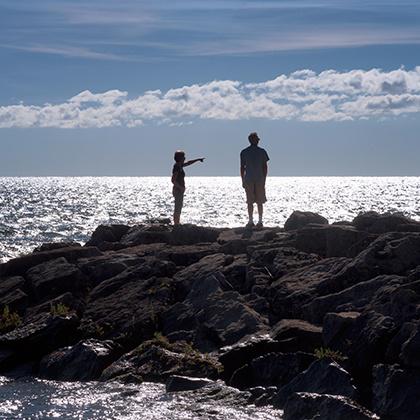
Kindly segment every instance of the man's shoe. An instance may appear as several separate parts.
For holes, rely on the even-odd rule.
[[[255,226],[253,222],[251,221],[249,221],[246,225],[245,227],[251,229],[249,228],[253,228]]]
[[[263,227],[263,222],[261,221],[259,221],[256,226],[258,229],[262,229]]]

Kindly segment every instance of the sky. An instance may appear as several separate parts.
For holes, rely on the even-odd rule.
[[[239,175],[239,151],[248,145],[247,135],[256,130],[270,157],[269,174],[281,176],[333,175],[365,176],[420,175],[420,2],[416,0],[248,0],[181,0],[177,1],[109,0],[0,0],[0,176],[84,175],[147,176],[170,175],[174,150],[185,149],[188,158],[206,157],[205,163],[188,168],[188,175]]]

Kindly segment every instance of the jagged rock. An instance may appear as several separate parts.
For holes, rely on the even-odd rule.
[[[19,275],[18,276],[0,279],[0,312],[7,305],[11,311],[17,311],[22,312],[27,306],[29,299],[27,293],[24,292],[25,286],[25,279]]]
[[[303,311],[306,318],[316,323],[322,323],[325,315],[329,312],[361,312],[364,308],[368,307],[377,292],[384,286],[396,285],[400,285],[406,281],[404,277],[392,275],[381,275],[369,280],[354,285],[339,292],[330,294],[313,299],[311,302],[303,306]]]
[[[223,229],[199,226],[191,224],[184,224],[180,225],[176,225],[174,226],[170,236],[169,241],[171,244],[180,245],[187,245],[200,243],[207,242],[215,242]]]
[[[315,361],[315,356],[312,354],[300,352],[294,353],[271,353],[255,358],[250,362],[236,370],[229,381],[229,385],[233,386],[239,389],[244,389],[254,387],[258,385],[263,386],[284,386],[300,373],[308,368],[311,363]]]
[[[120,241],[121,244],[128,247],[144,244],[159,243],[169,243],[170,239],[170,227],[166,225],[152,225],[143,225],[131,227],[126,234],[123,235]]]
[[[98,378],[104,369],[118,357],[120,348],[113,342],[90,339],[89,340],[81,341],[75,345],[59,349],[43,357],[40,363],[39,371],[39,375],[44,378],[68,381],[83,381],[94,380]]]
[[[273,241],[280,229],[278,228],[266,228],[259,230],[252,230],[245,228],[236,228],[222,231],[217,240],[222,245],[224,250],[223,252],[236,254],[239,253],[245,253],[248,246],[256,245],[257,243]],[[241,248],[241,252],[237,252],[239,247]],[[226,252],[230,250],[232,252]]]
[[[54,260],[47,261],[29,269],[26,276],[30,284],[30,286],[38,301],[46,300],[46,298],[53,297],[66,292],[81,293],[83,289],[87,289],[87,277],[80,271],[76,265],[68,263],[64,257],[61,257]]]
[[[79,260],[78,265],[81,271],[89,277],[90,282],[95,286],[104,280],[116,276],[125,270],[130,267],[137,266],[145,262],[147,259],[132,255],[128,255],[116,253],[111,255],[107,254],[102,256],[92,258]]]
[[[373,410],[385,419],[406,420],[417,420],[420,412],[420,399],[418,398],[420,391],[420,377],[419,370],[414,369],[406,370],[397,365],[389,365],[379,364],[374,367],[373,372],[374,381],[373,388],[373,400],[372,404]]]
[[[188,266],[197,262],[205,256],[215,254],[219,252],[220,246],[216,243],[208,243],[206,244],[184,245],[167,245],[164,249],[157,252],[155,257],[162,259],[174,262],[178,266]]]
[[[0,277],[4,277],[18,275],[22,275],[30,268],[48,261],[63,257],[69,262],[73,262],[81,258],[85,258],[102,255],[98,248],[94,247],[85,247],[75,246],[73,247],[68,247],[56,249],[48,251],[37,252],[13,259],[3,264],[0,264]]]
[[[172,375],[180,375],[192,377],[218,379],[220,367],[217,360],[208,355],[203,355],[184,342],[170,343],[163,339],[158,338],[144,343],[132,351],[124,355],[104,370],[101,376],[100,380],[105,381],[112,380],[123,375],[130,374],[142,377],[144,380],[158,382],[165,381]]]
[[[404,344],[416,333],[418,326],[418,322],[414,321],[403,323],[397,332],[391,340],[387,348],[385,356],[385,362],[388,364],[396,364],[402,362],[401,357],[401,351]],[[417,356],[415,354],[415,359]]]
[[[286,385],[280,388],[279,392],[273,399],[273,403],[280,408],[284,407],[287,399],[295,392],[309,392],[323,394],[341,395],[353,399],[357,399],[357,392],[352,379],[348,372],[331,359],[321,359],[312,363],[309,368],[298,375]]]
[[[36,252],[41,252],[48,251],[65,248],[80,247],[81,247],[81,244],[76,242],[53,242],[51,243],[45,243],[37,247],[33,250],[34,254]]]
[[[56,316],[44,313],[29,322],[17,327],[16,329],[0,336],[0,346],[4,348],[8,348],[12,349],[22,357],[27,358],[36,358],[45,354],[55,349],[72,343],[77,340],[77,328],[79,324],[79,318],[74,314],[70,314],[66,316]]]
[[[168,379],[166,383],[166,392],[175,392],[195,390],[203,387],[213,383],[214,381],[204,378],[194,378],[185,376],[175,375],[171,375]]]
[[[129,226],[118,224],[113,224],[111,225],[101,225],[96,228],[88,242],[87,241],[86,246],[99,246],[106,242],[110,242],[112,243],[120,241],[123,236],[128,232]]]
[[[328,257],[332,257],[349,256],[347,251],[359,245],[359,252],[377,237],[364,232],[360,231],[351,226],[331,225],[318,225],[312,224],[299,230],[296,234],[296,240],[295,245],[298,250],[310,253],[314,253]]]
[[[91,292],[82,320],[80,329],[86,337],[93,337],[113,339],[118,339],[123,345],[133,346],[152,337],[158,329],[159,316],[172,302],[171,279],[152,277],[145,279],[137,277],[135,272],[119,277],[114,284],[110,279],[103,282]]]
[[[401,349],[401,353],[400,357],[405,366],[416,368],[420,368],[420,327],[418,323],[414,329],[409,337],[406,342],[402,345]]]
[[[235,343],[246,335],[253,334],[267,329],[267,320],[260,315],[247,305],[245,300],[236,291],[223,292],[219,283],[225,279],[219,272],[219,276],[211,275],[203,279],[198,278],[192,286],[190,292],[182,303],[175,304],[162,315],[163,323],[163,331],[165,335],[182,330],[191,330],[195,331],[194,345],[201,351],[210,351],[221,346]]]
[[[268,290],[267,297],[270,303],[272,314],[275,319],[290,318],[302,318],[303,314],[302,309],[305,304],[308,303],[320,295],[318,290],[321,285],[333,278],[347,266],[350,260],[346,258],[328,258],[294,271],[281,277],[272,283]]]
[[[342,396],[303,392],[293,393],[287,401],[285,405],[283,419],[288,420],[324,419],[333,420],[368,420],[379,419],[379,417],[350,399]]]
[[[401,214],[392,214],[388,213],[384,214],[379,214],[373,211],[360,214],[354,218],[352,224],[360,230],[363,230],[374,233],[381,233],[393,232],[403,230],[409,226],[415,226],[416,228],[420,227],[420,223]]]
[[[340,348],[340,343],[344,342],[345,337],[349,337],[351,335],[350,331],[358,317],[360,317],[360,312],[343,312],[339,313],[327,313],[324,318],[323,327],[323,342],[327,348]]]
[[[285,231],[295,230],[300,229],[309,224],[328,224],[328,220],[322,216],[316,213],[310,212],[294,211],[289,217],[286,221],[284,227]]]
[[[296,347],[300,346],[302,351],[312,352],[317,348],[322,346],[322,328],[305,321],[296,319],[283,319],[273,326],[270,333],[272,338],[278,341],[287,340],[292,340],[296,342]]]

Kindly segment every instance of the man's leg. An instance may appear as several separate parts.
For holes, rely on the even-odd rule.
[[[261,203],[257,203],[257,206],[259,219],[258,223],[262,224],[263,216],[263,204]]]
[[[249,223],[249,224],[253,223],[253,215],[254,207],[252,202],[248,202],[247,205],[248,209]]]

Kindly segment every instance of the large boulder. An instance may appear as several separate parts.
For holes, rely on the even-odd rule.
[[[87,258],[102,255],[98,248],[94,247],[89,247],[71,246],[47,251],[37,252],[10,260],[3,264],[0,264],[0,278],[9,276],[22,275],[30,268],[45,262],[63,257],[69,262],[74,262],[81,258]]]
[[[300,229],[310,224],[328,224],[328,220],[322,216],[316,213],[299,211],[294,211],[285,222],[284,229],[287,231]]]
[[[27,306],[29,302],[28,296],[26,292],[25,279],[20,276],[11,277],[0,279],[0,310],[1,312],[6,305],[11,311],[15,311],[22,312]]]
[[[379,417],[350,399],[342,396],[303,392],[293,393],[285,403],[283,419],[288,420],[320,419],[337,420],[368,420],[379,419]]]
[[[273,398],[273,403],[280,408],[284,407],[287,400],[294,392],[309,392],[323,394],[341,395],[353,399],[357,399],[358,394],[350,374],[335,362],[327,358],[315,361],[311,364],[308,369],[299,374],[287,384],[279,389],[279,393]]]
[[[420,375],[418,370],[408,370],[396,365],[388,365],[380,364],[374,367],[373,372],[374,381],[373,386],[373,396],[372,409],[385,419],[406,420],[414,420],[418,419],[420,411],[420,398],[418,397],[420,392]]]
[[[110,225],[101,225],[96,228],[88,242],[87,241],[86,246],[97,246],[100,248],[103,243],[112,243],[120,241],[123,236],[128,232],[129,226],[118,224],[112,224]]]
[[[171,261],[178,266],[188,266],[193,264],[197,262],[205,256],[215,254],[219,252],[220,246],[216,243],[209,243],[205,244],[181,245],[168,245],[163,249],[156,252],[156,257],[162,259],[166,260]]]
[[[44,378],[68,381],[86,381],[98,379],[104,369],[118,357],[120,348],[114,342],[110,341],[103,341],[92,339],[82,341],[72,346],[59,349],[46,356],[41,360],[39,368],[39,375]]]
[[[120,241],[121,244],[126,247],[130,247],[143,244],[160,243],[169,243],[170,239],[170,227],[166,225],[154,224],[144,225],[134,226],[129,229],[126,234],[123,235]]]
[[[157,337],[154,339],[146,342],[130,352],[124,355],[104,370],[100,379],[104,381],[113,380],[117,379],[128,374],[134,375],[148,381],[159,382],[164,382],[172,375],[180,375],[193,377],[217,379],[218,378],[221,367],[217,360],[208,355],[203,355],[184,342],[170,343],[163,337]]]
[[[69,263],[63,256],[40,264],[28,270],[26,277],[35,296],[38,301],[44,301],[48,298],[54,297],[66,292],[71,292],[75,294],[82,294],[86,290],[88,285],[86,276],[80,271],[76,265]]]
[[[418,232],[420,227],[420,223],[403,215],[398,213],[392,214],[391,213],[379,214],[375,211],[371,211],[360,214],[354,218],[352,223],[357,229],[380,234],[389,232],[404,231],[411,231],[411,229]]]
[[[178,245],[185,245],[201,243],[208,242],[215,242],[219,236],[222,229],[194,225],[192,224],[184,224],[180,225],[176,225],[174,226],[169,239],[170,243]]]
[[[208,385],[213,384],[214,381],[206,378],[196,378],[178,375],[171,375],[168,379],[166,383],[166,392],[175,392],[196,390]]]
[[[262,386],[266,387],[271,386],[284,386],[300,373],[307,369],[311,363],[315,361],[315,355],[301,352],[287,353],[269,353],[263,356],[258,357],[254,359],[234,372],[228,384],[239,389],[244,389],[258,386]]]

